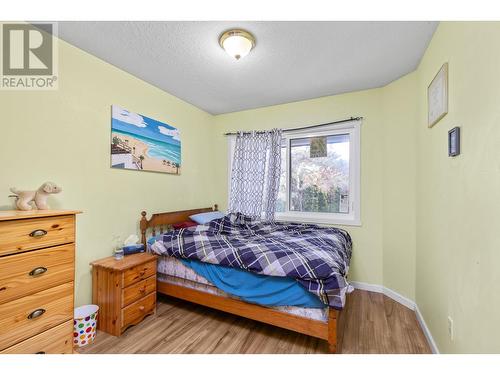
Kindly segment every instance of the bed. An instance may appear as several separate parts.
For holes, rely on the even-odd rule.
[[[327,305],[323,308],[313,308],[294,306],[281,306],[269,307],[245,301],[218,288],[206,278],[184,264],[184,260],[172,256],[158,254],[158,282],[157,289],[158,293],[184,300],[272,325],[304,334],[322,339],[328,342],[329,353],[336,353],[340,346],[340,340],[338,340],[339,323],[341,310]],[[217,204],[213,207],[162,213],[154,213],[149,220],[145,211],[141,212],[140,226],[142,242],[149,250],[148,239],[170,230],[174,224],[188,221],[191,215],[213,211],[217,211]]]

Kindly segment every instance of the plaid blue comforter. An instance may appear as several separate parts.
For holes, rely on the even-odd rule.
[[[295,223],[282,223],[255,221],[241,214],[229,214],[223,218],[212,221],[208,224],[167,232],[160,237],[159,246],[152,246],[155,252],[180,258],[194,259],[204,262],[242,269],[263,275],[287,277],[295,279],[310,292],[318,296],[322,302],[336,309],[343,307],[348,286],[346,278],[352,251],[352,243],[349,234],[342,229]]]

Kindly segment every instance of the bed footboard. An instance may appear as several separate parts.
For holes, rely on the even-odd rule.
[[[329,308],[328,319],[328,343],[329,353],[336,353],[337,351],[337,330],[339,314],[339,311],[336,310],[332,308]]]
[[[219,310],[293,331],[322,339],[327,341],[329,353],[335,353],[339,350],[337,336],[338,319],[339,315],[338,311],[332,308],[329,309],[329,317],[327,322],[318,321],[267,308],[259,305],[252,304],[239,300],[228,297],[215,295],[186,287],[172,284],[162,281],[158,281],[157,286],[158,293],[177,298]]]

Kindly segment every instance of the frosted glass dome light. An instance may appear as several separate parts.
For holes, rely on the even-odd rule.
[[[248,32],[243,30],[230,30],[223,33],[220,38],[219,41],[220,46],[232,57],[237,60],[247,55],[255,45],[255,40],[253,36]]]

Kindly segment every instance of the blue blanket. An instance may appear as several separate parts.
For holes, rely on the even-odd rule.
[[[240,298],[245,301],[266,306],[293,306],[315,308],[322,308],[327,307],[317,297],[306,290],[294,280],[289,278],[260,275],[239,269],[231,268],[189,259],[180,259],[184,265],[192,269],[199,275],[206,279],[218,288],[227,293]],[[148,239],[149,247],[161,237],[161,235]]]
[[[267,306],[295,306],[315,308],[322,308],[327,307],[316,296],[306,290],[294,280],[286,277],[265,276],[238,269],[211,264],[189,259],[180,259],[184,264],[209,281],[217,287],[227,293],[238,297],[245,301]]]
[[[223,218],[211,221],[208,225],[186,228],[164,233],[152,248],[157,254],[165,254],[179,258],[192,259],[270,276],[286,277],[294,279],[307,290],[320,298],[321,302],[337,309],[342,309],[348,289],[348,284],[346,278],[351,256],[352,246],[351,239],[348,233],[342,229],[295,223],[280,223],[256,221],[239,213],[227,215]]]

